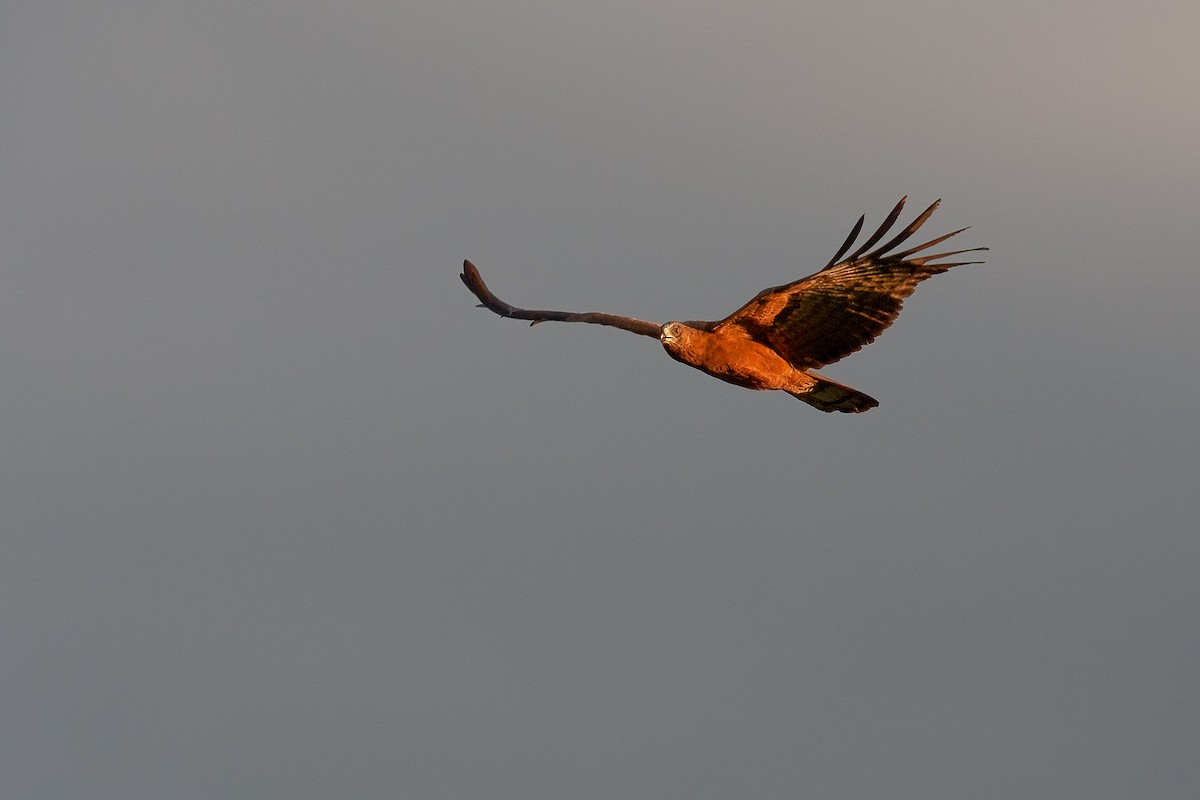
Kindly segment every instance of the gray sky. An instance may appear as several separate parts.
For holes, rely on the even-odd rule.
[[[1200,789],[1200,558],[1198,473],[1200,138],[1200,6],[1181,2],[838,3],[286,2],[28,2],[0,2],[0,790],[5,797],[170,798],[1195,798]],[[943,196],[930,233],[972,224],[963,245],[989,245],[988,262],[925,283],[884,338],[826,373],[881,400],[868,415],[825,415],[781,393],[750,393],[685,368],[647,339],[591,326],[524,326],[478,309],[456,275],[470,257],[504,300],[532,307],[613,311],[655,320],[723,317],[762,288],[809,274],[828,260],[860,212],[876,223],[904,193],[918,209]]]

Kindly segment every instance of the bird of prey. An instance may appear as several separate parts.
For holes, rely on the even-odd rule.
[[[940,260],[988,249],[981,247],[918,255],[967,229],[963,228],[897,252],[890,252],[908,240],[929,218],[941,202],[936,201],[891,239],[875,248],[900,217],[906,198],[902,198],[878,229],[851,253],[866,218],[861,216],[839,250],[824,268],[809,277],[764,290],[732,314],[719,321],[672,321],[662,325],[628,317],[596,312],[579,313],[517,308],[499,300],[485,284],[475,266],[466,260],[460,277],[484,307],[501,316],[531,321],[532,325],[551,320],[607,325],[658,339],[671,357],[729,383],[757,390],[782,390],[823,411],[859,413],[879,405],[874,398],[816,373],[812,369],[833,363],[869,344],[896,320],[905,298],[912,294],[918,282],[956,266],[982,262]]]

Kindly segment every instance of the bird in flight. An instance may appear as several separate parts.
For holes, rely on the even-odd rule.
[[[982,262],[940,260],[988,249],[981,247],[918,255],[967,229],[963,228],[897,252],[892,252],[917,232],[939,206],[937,200],[895,236],[876,248],[901,215],[906,198],[902,198],[878,229],[851,253],[866,218],[861,216],[839,250],[824,268],[809,277],[764,290],[732,314],[719,321],[672,321],[662,325],[624,316],[595,312],[580,313],[516,308],[498,299],[485,284],[474,264],[465,260],[461,279],[484,307],[501,316],[530,321],[532,326],[545,321],[583,322],[610,326],[659,339],[669,356],[727,382],[755,390],[782,390],[824,412],[859,413],[880,405],[874,398],[816,373],[812,369],[831,364],[869,344],[895,321],[905,300],[922,280],[956,266]]]

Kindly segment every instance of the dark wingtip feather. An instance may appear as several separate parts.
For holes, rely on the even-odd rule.
[[[946,258],[971,252],[988,251],[988,247],[974,247],[953,251],[942,252],[908,260],[908,263],[929,269],[944,271],[952,267],[984,263],[983,261],[968,261],[933,263],[927,263],[937,259]]]
[[[935,253],[931,255],[923,255],[919,258],[912,258],[907,260],[907,264],[915,264],[918,266],[928,266],[930,270],[936,268],[946,270],[953,266],[961,266],[965,264],[983,264],[983,261],[954,261],[954,263],[929,264],[929,261],[935,261],[941,258],[948,258],[952,255],[960,255],[963,253],[977,253],[989,248],[983,247],[968,247],[965,249],[954,249],[945,253]]]
[[[906,240],[916,232],[930,217],[939,206],[941,202],[940,197],[927,208],[911,223],[898,234],[886,243],[867,255],[868,258],[877,259],[882,257],[890,250]]]
[[[960,262],[950,262],[938,264],[927,265],[926,269],[938,273],[942,273],[947,271],[952,268],[962,266],[986,263],[982,261],[964,261]]]
[[[888,257],[893,259],[904,260],[909,256],[935,245],[969,229],[968,226],[943,235],[919,245],[900,252],[891,254]]]
[[[474,291],[474,285],[481,282],[477,268],[468,260],[464,260],[463,265],[463,271],[459,276],[463,283]]]
[[[900,199],[900,200],[877,230],[853,253],[847,257],[847,261],[853,261],[859,258],[881,239],[894,224],[898,218],[907,200],[907,195]]]
[[[849,249],[859,234],[865,222],[865,215],[861,215],[853,227],[849,235],[833,257],[823,269],[827,269],[838,263],[841,258]]]

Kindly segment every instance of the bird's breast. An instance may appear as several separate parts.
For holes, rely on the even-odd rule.
[[[724,381],[752,389],[777,389],[789,384],[794,368],[770,348],[747,338],[728,336],[699,331],[675,348],[667,347],[668,351],[673,357]]]

